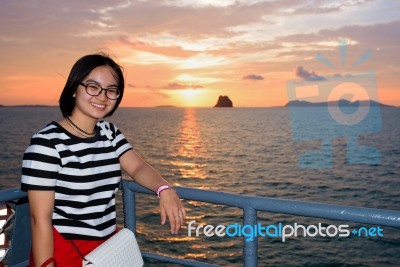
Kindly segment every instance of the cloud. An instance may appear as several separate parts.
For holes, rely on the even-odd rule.
[[[301,79],[316,80],[330,79],[332,72],[374,70],[384,81],[386,87],[396,92],[398,81],[400,54],[397,49],[400,39],[399,1],[350,0],[346,1],[286,0],[279,1],[263,0],[199,0],[191,1],[183,0],[141,1],[118,0],[114,1],[98,0],[95,6],[87,1],[71,1],[67,3],[48,0],[39,0],[40,4],[30,1],[3,1],[0,10],[0,60],[10,63],[0,67],[0,76],[11,77],[8,81],[0,78],[2,88],[14,88],[13,77],[20,75],[27,77],[61,76],[65,79],[58,78],[60,84],[66,79],[73,63],[85,53],[104,51],[114,56],[129,74],[126,81],[136,86],[135,91],[173,93],[167,90],[181,90],[203,86],[208,89],[231,88],[246,82],[261,86],[263,82],[258,76],[276,85],[293,77],[294,70]],[[373,58],[354,69],[348,69],[370,48],[373,52]],[[338,46],[338,39],[350,40],[343,67]],[[323,54],[336,68],[332,69],[315,60],[316,53]],[[179,77],[189,72],[191,77]],[[154,86],[145,86],[159,80]],[[269,73],[263,78],[260,73]],[[343,16],[352,20],[342,20]],[[277,100],[281,97],[273,95]]]
[[[199,53],[197,51],[193,51],[182,48],[180,45],[171,45],[165,44],[165,40],[163,45],[159,44],[153,41],[152,43],[132,38],[126,35],[119,37],[117,42],[110,42],[111,45],[121,45],[129,49],[142,51],[151,53],[170,57],[183,58],[194,56]]]
[[[341,68],[340,62],[333,62],[341,60],[338,46],[340,45],[339,40],[344,39],[349,41],[346,53],[346,63],[344,67],[348,68],[353,64],[369,49],[373,49],[373,59],[369,62],[379,62],[379,69],[388,64],[393,67],[392,62],[398,61],[398,44],[400,40],[400,20],[384,23],[378,23],[371,25],[347,25],[347,26],[321,30],[313,33],[299,33],[277,38],[276,43],[287,44],[291,45],[287,51],[282,51],[278,56],[289,55],[296,56],[301,59],[307,58],[314,60],[316,53],[321,53],[331,61],[337,69]]]
[[[247,80],[264,80],[264,77],[260,75],[254,74],[249,74],[247,75],[242,77],[242,79]]]
[[[119,11],[117,16],[112,17],[118,20],[120,26],[128,31],[132,31],[132,29],[139,29],[146,34],[153,33],[160,31],[164,33],[168,32],[176,36],[186,36],[193,40],[198,38],[203,39],[205,35],[231,35],[227,28],[245,24],[264,21],[263,17],[267,14],[276,12],[283,8],[289,7],[293,5],[290,1],[267,1],[249,3],[248,1],[242,3],[234,1],[228,6],[220,5],[218,6],[210,4],[198,6],[199,1],[187,1],[184,6],[181,1],[134,1],[130,7]],[[113,12],[109,12],[111,17],[115,14]],[[211,3],[219,2],[221,1],[211,1]]]
[[[205,88],[201,85],[193,84],[188,84],[173,82],[174,83],[170,83],[162,88],[162,89],[173,90],[179,90],[190,89],[198,89]]]
[[[326,80],[326,78],[317,74],[313,71],[308,71],[301,66],[298,66],[296,70],[296,76],[303,79],[303,80],[310,81],[322,81]]]

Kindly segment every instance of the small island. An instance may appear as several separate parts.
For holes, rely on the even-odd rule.
[[[358,100],[353,102],[343,99],[337,101],[323,102],[310,102],[302,100],[293,100],[288,102],[285,106],[286,107],[325,107],[329,105],[335,105],[341,107],[359,107],[357,106],[364,107],[362,106],[367,107],[371,106],[374,107],[378,106],[383,107],[396,107],[394,106],[386,105],[373,100],[366,100],[360,101]]]
[[[218,99],[217,104],[213,107],[233,107],[233,103],[232,102],[229,98],[228,96],[224,96],[220,95]]]

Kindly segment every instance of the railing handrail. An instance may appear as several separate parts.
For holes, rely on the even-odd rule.
[[[383,209],[366,208],[362,207],[343,205],[326,204],[322,203],[264,197],[244,195],[215,191],[176,186],[175,188],[180,198],[190,200],[199,201],[228,206],[244,209],[244,208],[251,207],[258,211],[296,215],[307,217],[312,217],[360,223],[377,224],[384,226],[396,227],[400,228],[400,211]],[[148,194],[155,194],[154,192],[134,182],[128,181],[128,188],[136,192]]]
[[[5,202],[12,201],[27,197],[27,193],[23,191],[20,190],[20,188],[10,188],[8,189],[1,189],[0,192],[0,202]]]
[[[311,217],[370,224],[400,228],[400,211],[381,209],[375,209],[351,206],[327,204],[265,197],[243,195],[177,186],[175,188],[180,198],[190,200],[199,201],[240,208],[244,210],[244,223],[252,225],[257,223],[257,211],[269,212]],[[126,212],[127,227],[132,230],[136,230],[135,201],[135,192],[149,194],[155,194],[154,192],[140,185],[133,181],[124,180],[123,184],[124,188],[124,209],[130,212]],[[257,236],[251,241],[246,243],[243,237],[244,251],[244,266],[257,266]],[[184,264],[191,266],[217,266],[196,261],[181,259],[176,259],[169,257],[145,252],[143,256],[149,258]],[[0,191],[0,202],[12,201],[28,197],[27,193],[22,191],[18,188],[6,189]],[[26,226],[29,222],[22,222]]]
[[[265,197],[251,196],[234,194],[230,193],[176,186],[175,188],[180,197],[184,199],[199,201],[241,208],[252,206],[258,211],[279,213],[309,217],[313,217],[337,220],[346,221],[351,221],[359,223],[378,224],[383,226],[400,227],[400,211],[384,209],[379,209],[342,205],[326,204],[313,202],[297,201]],[[27,193],[22,191],[18,188],[13,188],[9,189],[1,189],[0,202],[5,202],[27,197]],[[130,182],[128,188],[140,193],[151,194],[156,194],[152,191],[134,182]]]
[[[235,207],[243,209],[243,223],[247,225],[257,225],[257,211],[261,211],[327,219],[360,223],[373,224],[381,226],[388,226],[400,228],[400,211],[392,210],[366,208],[353,206],[327,204],[311,202],[289,200],[276,198],[241,195],[223,192],[190,188],[178,186],[175,188],[180,198],[185,199]],[[132,181],[124,181],[123,185],[125,191],[124,208],[135,211],[135,192],[150,194],[155,194],[154,192]],[[255,238],[248,242],[243,236],[243,250],[244,266],[254,267],[258,265],[258,238],[256,234]],[[127,228],[135,230],[136,224],[135,212],[129,214],[126,209]],[[186,262],[190,266],[209,266],[198,261],[196,265]],[[157,260],[157,255],[151,254],[146,256]],[[164,257],[164,260],[174,262],[173,258]]]

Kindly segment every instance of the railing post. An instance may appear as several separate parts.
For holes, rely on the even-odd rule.
[[[126,221],[126,223],[125,227],[126,227],[135,233],[136,233],[136,208],[135,197],[135,193],[133,190],[129,189],[129,182],[125,181],[122,181],[123,199],[123,210]]]
[[[254,225],[257,225],[257,212],[254,208],[250,207],[245,207],[244,210],[244,214],[243,225],[248,225],[252,227],[252,232],[254,236],[253,240],[250,241],[246,241],[246,237],[244,235],[243,240],[244,246],[243,250],[244,256],[244,266],[249,267],[256,267],[258,264],[258,240],[257,233],[254,232],[255,228]]]
[[[27,198],[23,198],[18,201],[15,207],[15,215],[12,235],[12,239],[10,253],[8,260],[9,266],[16,266],[20,265],[23,266],[27,266],[29,260],[29,256],[31,245],[31,236],[30,217],[29,206]]]

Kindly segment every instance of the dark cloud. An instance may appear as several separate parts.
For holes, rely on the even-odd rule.
[[[193,89],[199,89],[204,88],[203,86],[196,84],[188,84],[173,82],[174,83],[170,83],[162,88],[162,89],[175,90]]]
[[[326,78],[317,74],[313,71],[309,71],[305,69],[301,66],[298,66],[296,70],[296,76],[304,80],[309,81],[322,81],[326,80]]]
[[[321,30],[317,32],[313,33],[295,34],[277,39],[277,43],[283,43],[287,42],[297,45],[289,51],[280,53],[279,57],[290,56],[300,58],[311,58],[314,62],[315,55],[319,53],[323,54],[334,65],[336,69],[341,69],[339,45],[339,36],[346,36],[346,39],[350,39],[354,42],[348,45],[346,55],[344,69],[348,69],[364,55],[368,50],[373,49],[372,60],[369,60],[362,64],[361,67],[366,63],[373,64],[372,67],[378,70],[389,69],[393,70],[393,67],[397,67],[392,63],[400,61],[400,53],[398,53],[398,44],[400,40],[400,20],[383,23],[378,23],[371,25],[351,25],[338,28]],[[333,46],[327,49],[323,44],[317,45],[320,42],[325,42],[338,43],[335,47]]]
[[[374,0],[361,0],[357,1],[306,1],[301,5],[294,6],[291,12],[281,13],[282,15],[286,15],[291,16],[295,14],[297,15],[302,14],[310,14],[308,15],[327,13],[334,13],[341,12],[350,8],[356,8]]]
[[[135,88],[137,87],[133,84],[129,83],[126,85],[130,88]]]
[[[337,79],[348,78],[352,78],[355,76],[350,73],[343,74],[337,73],[336,73],[332,75],[332,78]]]
[[[260,75],[254,74],[249,74],[247,75],[242,77],[242,79],[247,80],[264,80],[264,77]]]

